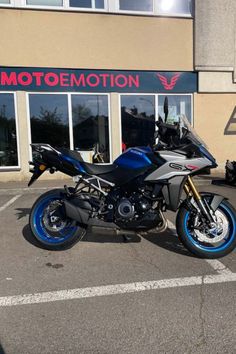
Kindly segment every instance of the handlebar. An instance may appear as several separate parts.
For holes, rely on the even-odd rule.
[[[168,124],[163,122],[156,122],[156,126],[159,128],[164,128],[166,129],[176,131],[174,132],[178,131],[179,127],[178,123],[177,125]]]

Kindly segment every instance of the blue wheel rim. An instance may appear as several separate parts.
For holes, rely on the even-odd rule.
[[[35,208],[33,215],[33,222],[34,228],[38,238],[43,241],[47,243],[54,244],[59,244],[64,242],[70,239],[74,234],[78,227],[79,226],[70,225],[66,225],[64,228],[57,232],[54,237],[48,232],[44,225],[42,220],[44,211],[47,206],[53,201],[61,199],[60,198],[60,196],[55,194],[55,195],[48,196],[43,199],[39,202]]]
[[[190,242],[198,248],[204,251],[210,252],[212,253],[224,251],[226,249],[231,245],[235,238],[236,228],[236,222],[235,217],[229,208],[223,204],[222,203],[219,207],[225,214],[227,216],[229,224],[229,229],[227,237],[221,245],[215,247],[214,244],[209,244],[209,246],[206,246],[199,241],[195,238],[193,236],[188,228],[188,224],[190,213],[188,210],[187,212],[184,219],[184,230]]]

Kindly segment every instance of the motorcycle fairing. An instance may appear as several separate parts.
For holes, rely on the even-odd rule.
[[[167,209],[176,212],[179,206],[181,195],[183,191],[184,184],[186,183],[187,176],[178,176],[172,178],[163,186],[162,191],[163,196],[165,200]]]
[[[166,205],[169,210],[176,211],[179,206],[180,199],[187,176],[208,166],[211,164],[208,158],[203,157],[195,158],[189,158],[185,155],[180,152],[165,150],[167,151],[160,151],[159,154],[161,158],[166,162],[156,169],[145,178],[145,181],[155,183],[159,183],[163,184],[162,193],[166,203]]]
[[[168,180],[173,177],[178,176],[186,176],[193,172],[199,171],[200,170],[211,165],[210,161],[206,158],[189,158],[181,153],[177,153],[173,151],[162,151],[158,153],[162,159],[166,162],[153,172],[146,177],[145,181],[155,181]]]

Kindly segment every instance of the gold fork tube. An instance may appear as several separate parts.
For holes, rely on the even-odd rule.
[[[196,200],[201,200],[201,197],[196,188],[191,177],[189,176],[188,175],[187,182],[184,187],[185,192],[188,194],[190,194],[191,191],[193,195]]]
[[[187,184],[187,182],[184,186],[184,190],[187,195],[191,194],[190,193],[190,190]]]

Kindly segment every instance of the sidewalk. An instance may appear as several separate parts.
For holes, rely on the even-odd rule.
[[[0,182],[0,195],[5,194],[11,195],[12,194],[33,193],[44,192],[51,189],[56,188],[63,188],[65,184],[70,186],[74,185],[72,178],[68,178],[70,179],[60,179],[42,180],[38,179],[31,187],[28,187],[28,181],[8,182]]]
[[[31,187],[28,187],[28,181],[12,182],[0,182],[0,195],[5,194],[12,195],[26,193],[37,193],[44,192],[51,189],[56,188],[63,188],[64,185],[73,186],[74,184],[72,177],[65,179],[60,179],[42,180],[38,179]],[[224,184],[224,176],[222,175],[217,176],[213,175],[206,175],[202,176],[194,177],[195,184],[198,186],[204,185],[208,185],[212,184],[212,181],[220,181]]]

